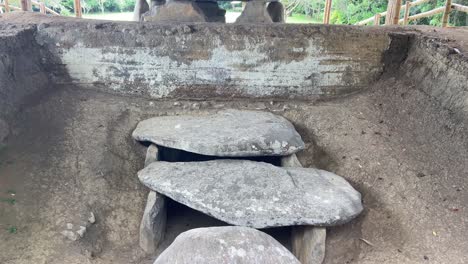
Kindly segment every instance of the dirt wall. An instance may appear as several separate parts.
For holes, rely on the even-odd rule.
[[[446,38],[435,38],[430,36],[420,35],[411,41],[408,57],[401,67],[401,73],[416,83],[416,88],[423,91],[437,100],[442,106],[458,116],[459,118],[468,119],[468,58],[467,51],[457,43],[452,43]]]
[[[41,59],[33,36],[34,27],[28,26],[5,26],[0,28],[0,119],[6,120],[11,119],[13,114],[20,109],[24,102],[28,100],[33,100],[33,95],[37,92],[47,88],[48,84],[48,75],[41,65]]]
[[[389,49],[405,49],[405,43],[391,46],[393,36],[387,32],[359,27],[278,24],[272,25],[182,24],[181,25],[141,24],[128,22],[114,23],[99,21],[68,19],[51,19],[41,16],[29,16],[28,22],[38,24],[35,34],[36,41],[52,54],[49,59],[48,72],[54,76],[54,83],[69,84],[128,95],[143,95],[155,98],[215,98],[238,97],[261,98],[293,98],[308,99],[350,94],[364,89],[382,74]],[[18,15],[10,23],[24,20]]]

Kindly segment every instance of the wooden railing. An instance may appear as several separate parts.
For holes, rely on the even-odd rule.
[[[452,10],[460,11],[468,13],[468,6],[464,6],[459,4],[452,3],[452,0],[446,0],[446,4],[444,6],[433,9],[429,11],[409,16],[411,7],[423,4],[431,0],[417,0],[412,2],[408,1],[398,9],[397,15],[399,16],[400,11],[404,11],[404,15],[402,19],[397,18],[395,22],[398,21],[398,23],[403,25],[407,25],[409,21],[416,20],[425,17],[429,17],[440,13],[444,14],[442,18],[442,27],[446,27],[448,25],[448,21],[449,15]],[[378,13],[374,16],[370,18],[357,22],[356,25],[365,25],[373,22],[374,25],[379,25],[381,18],[387,15],[387,11]]]
[[[15,10],[32,11],[32,6],[36,6],[39,7],[40,12],[44,14],[48,13],[54,15],[59,16],[61,15],[57,12],[46,6],[45,7],[45,3],[32,0],[27,2],[25,1],[21,1],[21,3],[22,7],[18,7],[10,4],[8,0],[3,0],[3,3],[0,3],[0,13],[6,12],[10,12]]]

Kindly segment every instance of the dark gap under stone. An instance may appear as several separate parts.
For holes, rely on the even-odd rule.
[[[224,157],[204,155],[190,152],[166,147],[158,146],[160,158],[159,156],[159,161],[174,162],[194,162],[207,161],[221,159],[251,160],[252,161],[263,162],[271,164],[277,166],[281,166],[281,156],[266,156],[244,157]]]
[[[167,215],[166,230],[165,239],[158,249],[158,251],[162,251],[170,245],[178,235],[184,232],[195,228],[223,226],[232,226],[227,223],[200,212],[166,197]],[[260,230],[268,234],[274,238],[289,250],[292,248],[291,241],[291,226],[286,227],[280,227],[261,229]]]

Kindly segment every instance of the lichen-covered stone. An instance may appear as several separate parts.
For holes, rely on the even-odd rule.
[[[269,13],[267,12],[266,1],[260,0],[256,0],[254,1],[248,1],[243,11],[239,17],[237,18],[236,23],[271,23],[273,22],[271,17]]]
[[[156,5],[152,7],[149,12],[145,13],[143,16],[143,21],[160,22],[178,22],[176,23],[185,22],[206,22],[207,19],[200,8],[195,4],[191,1],[181,0],[168,0],[165,4],[161,5]]]
[[[252,156],[289,155],[304,148],[304,143],[292,124],[284,118],[267,112],[255,111],[225,110],[212,115],[200,116],[166,116],[153,118],[140,122],[133,133],[135,139],[141,141],[148,141],[161,146],[178,149],[195,153],[206,155],[231,157]]]
[[[178,202],[234,225],[262,228],[278,226],[307,225],[331,226],[346,223],[355,217],[362,211],[361,196],[345,179],[330,172],[311,168],[285,168],[277,167],[267,163],[242,160],[214,160],[205,162],[159,162],[153,163],[139,172],[139,180],[148,187]]]
[[[180,234],[175,240],[157,259],[153,264],[171,264],[175,263],[186,264],[230,264],[234,263],[245,264],[300,264],[300,262],[282,245],[269,235],[257,230],[251,228],[226,226],[227,227],[214,227],[193,229]]]

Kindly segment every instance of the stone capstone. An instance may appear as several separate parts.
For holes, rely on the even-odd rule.
[[[133,21],[141,21],[142,17],[143,14],[149,11],[149,6],[146,0],[136,0],[133,13]]]
[[[155,162],[139,172],[139,178],[142,183],[151,189],[185,205],[233,225],[261,228],[280,226],[305,225],[331,226],[346,223],[355,217],[362,211],[361,196],[345,179],[330,172],[311,168],[285,168],[277,167],[267,163],[242,160],[213,160],[204,162]]]
[[[273,23],[272,19],[267,11],[266,5],[266,1],[259,0],[256,0],[252,1],[248,1],[243,11],[240,16],[236,19],[236,23]]]
[[[274,23],[284,23],[285,21],[284,7],[282,3],[278,1],[274,2],[270,2],[267,7],[267,11],[269,15]]]
[[[145,13],[143,16],[143,21],[160,22],[176,22],[180,23],[199,22],[206,22],[207,20],[203,12],[195,3],[191,1],[180,0],[168,0],[165,4],[152,6],[149,12]]]
[[[202,11],[206,18],[207,22],[218,22],[225,23],[225,15],[226,11],[225,10],[220,8],[218,5],[217,1],[196,1],[195,3]]]
[[[133,137],[139,141],[148,141],[157,145],[205,155],[229,157],[290,155],[304,148],[304,143],[292,124],[284,118],[267,112],[255,111],[225,110],[212,115],[200,116],[172,116],[156,117],[140,122],[133,133]]]
[[[251,228],[227,226],[225,227],[214,227],[193,229],[180,234],[174,241],[156,260],[153,264],[191,263],[192,264],[229,264],[233,263],[252,264],[300,264],[300,262],[282,245],[269,235],[257,230]]]

